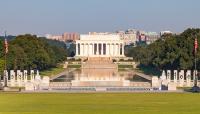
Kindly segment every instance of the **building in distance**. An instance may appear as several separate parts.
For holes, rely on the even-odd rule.
[[[77,33],[68,33],[66,32],[61,35],[55,35],[47,34],[46,37],[48,39],[56,40],[64,42],[75,42],[75,41],[80,39],[80,35]]]

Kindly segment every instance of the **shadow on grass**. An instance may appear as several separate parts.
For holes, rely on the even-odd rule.
[[[145,74],[147,75],[151,75],[160,76],[161,75],[161,71],[156,68],[151,66],[139,65],[138,67],[140,71],[141,71]]]

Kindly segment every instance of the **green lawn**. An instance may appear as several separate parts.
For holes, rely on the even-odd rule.
[[[123,69],[128,68],[129,69],[133,69],[133,65],[118,65],[119,70],[120,69]]]
[[[200,114],[200,107],[199,109],[200,104],[199,100],[200,98],[200,94],[176,93],[87,93],[83,94],[83,93],[76,94],[54,93],[46,93],[40,94],[36,93],[32,94],[27,94],[5,93],[0,93],[0,114]]]
[[[74,65],[70,64],[72,65],[68,65],[68,68],[81,68],[81,65]]]
[[[49,76],[50,77],[60,73],[64,71],[65,70],[67,70],[63,68],[59,66],[60,67],[53,68],[43,71],[40,72],[40,75],[43,76]]]

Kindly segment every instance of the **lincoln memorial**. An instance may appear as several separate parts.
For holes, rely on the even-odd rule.
[[[84,58],[91,57],[110,57],[117,58],[124,57],[124,41],[122,40],[120,40],[120,36],[118,35],[81,35],[80,38],[80,40],[76,40],[76,57]]]

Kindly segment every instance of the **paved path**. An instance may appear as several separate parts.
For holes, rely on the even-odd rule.
[[[65,75],[76,70],[75,68],[73,69],[68,69],[50,78],[50,80],[53,80],[63,75]]]
[[[148,75],[147,75],[143,73],[136,72],[134,71],[135,74],[148,80],[152,80],[152,76]]]

